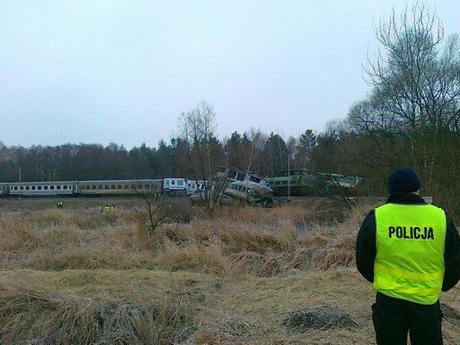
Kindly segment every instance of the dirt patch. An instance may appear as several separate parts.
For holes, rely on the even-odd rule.
[[[202,324],[200,329],[195,338],[195,344],[203,345],[222,344],[229,345],[242,344],[254,338],[258,332],[257,330],[260,328],[260,324],[249,320],[242,315],[234,312],[214,309],[208,309],[203,312],[202,319]]]
[[[292,312],[284,319],[283,324],[288,331],[303,333],[313,329],[324,329],[347,328],[351,328],[359,326],[357,322],[350,318],[350,316],[339,309],[328,306],[317,306],[313,307],[309,307],[296,311]]]
[[[443,314],[443,317],[445,320],[454,324],[460,324],[460,312],[454,308],[447,305],[441,302],[440,307]]]

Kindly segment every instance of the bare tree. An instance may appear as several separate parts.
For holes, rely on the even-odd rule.
[[[441,136],[447,131],[458,131],[460,111],[460,53],[457,35],[449,37],[446,45],[444,30],[439,19],[421,2],[415,4],[411,9],[407,9],[398,17],[395,12],[386,20],[380,21],[376,29],[376,36],[383,48],[374,61],[370,60],[365,71],[369,82],[374,86],[368,109],[359,115],[359,109],[355,107],[353,113],[353,122],[373,134],[394,135],[404,138],[409,148],[410,164],[422,174],[429,190],[433,190],[436,165],[440,153],[439,146],[442,141]]]
[[[202,179],[204,188],[201,194],[203,205],[208,211],[212,211],[219,197],[216,193],[223,191],[221,178],[216,178],[211,155],[212,151],[211,143],[213,138],[215,138],[215,132],[216,126],[215,113],[212,105],[202,100],[195,108],[188,112],[182,113],[179,119],[179,126],[183,139],[187,145],[187,152],[189,161],[196,179]]]
[[[248,136],[251,144],[251,151],[249,157],[247,169],[247,173],[248,173],[253,170],[257,170],[258,169],[254,169],[254,166],[256,162],[258,154],[259,153],[263,151],[266,140],[266,139],[265,135],[260,131],[262,130],[252,128]]]

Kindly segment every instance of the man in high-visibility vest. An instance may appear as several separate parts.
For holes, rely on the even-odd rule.
[[[376,302],[372,307],[375,332],[378,345],[406,345],[408,332],[413,345],[436,345],[443,344],[441,328],[442,313],[440,309],[439,298],[442,291],[447,291],[456,285],[460,277],[460,239],[453,221],[442,209],[426,203],[418,194],[421,187],[420,179],[412,169],[402,168],[393,172],[389,179],[388,189],[390,196],[385,204],[371,211],[366,217],[358,234],[356,250],[356,261],[358,270],[368,281],[372,282],[377,293]]]

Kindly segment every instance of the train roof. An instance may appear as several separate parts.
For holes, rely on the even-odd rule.
[[[123,180],[93,180],[75,181],[75,183],[83,184],[81,183],[131,183],[142,182],[140,183],[149,182],[160,182],[163,180],[161,179],[127,179]]]
[[[9,184],[20,185],[34,185],[53,184],[72,184],[76,182],[74,181],[27,181],[23,182],[4,182],[0,184],[6,184],[11,185]]]

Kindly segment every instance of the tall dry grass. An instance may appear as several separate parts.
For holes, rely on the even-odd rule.
[[[112,213],[100,214],[97,209],[16,211],[3,211],[0,216],[0,270],[12,270],[3,273],[0,282],[0,344],[91,344],[95,345],[122,344],[130,345],[145,344],[231,345],[242,344],[372,344],[373,335],[370,306],[373,293],[369,285],[354,272],[341,269],[354,266],[355,238],[361,222],[371,205],[362,205],[346,212],[315,201],[308,204],[292,204],[271,209],[251,208],[224,208],[211,219],[197,212],[189,224],[167,224],[160,227],[152,238],[145,231],[148,221],[142,209],[117,209]],[[328,322],[335,314],[317,313],[321,306],[337,306],[363,327],[329,329],[308,327],[312,313]],[[454,311],[445,324],[447,344],[456,344],[458,323],[453,294],[443,300]],[[299,330],[290,330],[285,323],[293,318],[302,321]],[[29,267],[38,271],[19,270]],[[42,272],[55,270],[67,270],[63,272]],[[278,279],[264,279],[275,275]],[[181,272],[172,274],[163,270]],[[105,267],[109,270],[92,270]],[[289,274],[298,271],[309,273]]]
[[[354,242],[359,225],[365,213],[365,208],[361,207],[351,210],[342,224],[336,221],[337,214],[318,222],[318,210],[321,204],[313,203],[309,205],[290,205],[268,209],[248,207],[224,208],[212,219],[196,217],[188,224],[167,224],[157,229],[153,237],[146,234],[147,219],[142,209],[118,209],[112,212],[102,214],[96,210],[49,210],[2,212],[0,219],[0,269],[28,268],[42,270],[85,269],[107,268],[112,269],[151,268],[161,268],[173,271],[182,270],[221,274],[238,274],[245,273],[260,276],[271,276],[295,270],[325,270],[338,267],[349,267],[354,265]]]
[[[180,298],[166,300],[160,305],[141,306],[126,302],[101,301],[88,298],[62,296],[58,294],[34,289],[25,289],[21,287],[1,286],[0,297],[0,343],[6,345],[30,344],[83,345],[93,344],[104,345],[167,345],[183,342],[191,337],[195,331],[196,326],[195,313]]]

